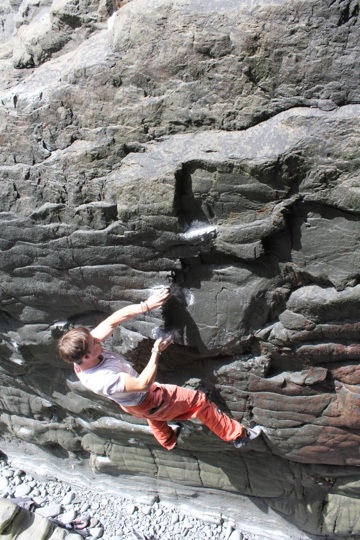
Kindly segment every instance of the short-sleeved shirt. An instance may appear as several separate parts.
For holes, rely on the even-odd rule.
[[[108,351],[103,351],[101,355],[102,359],[98,365],[92,368],[82,371],[75,363],[74,369],[77,376],[83,385],[97,394],[111,399],[120,405],[129,406],[135,406],[139,404],[144,397],[144,392],[129,393],[124,391],[125,385],[122,374],[126,373],[136,378],[139,376],[126,359],[119,354]]]

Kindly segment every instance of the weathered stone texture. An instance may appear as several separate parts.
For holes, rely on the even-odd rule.
[[[356,515],[360,466],[359,367],[359,162],[360,126],[358,1],[253,1],[134,0],[119,8],[114,1],[56,1],[3,3],[1,28],[0,175],[1,180],[0,289],[0,422],[4,447],[12,458],[21,459],[21,444],[36,464],[36,444],[46,454],[51,468],[63,463],[92,468],[100,485],[106,477],[114,489],[113,477],[134,496],[126,475],[140,475],[141,489],[160,493],[168,502],[211,494],[212,509],[252,525],[232,501],[249,495],[278,515],[277,538],[360,538],[360,529]],[[127,355],[139,370],[145,365],[157,327],[174,331],[175,343],[162,357],[158,380],[207,389],[222,409],[241,421],[261,423],[266,432],[250,451],[239,452],[216,438],[198,422],[186,422],[178,450],[169,454],[157,446],[146,424],[121,413],[115,405],[87,392],[57,356],[56,341],[63,331],[77,324],[94,325],[113,310],[144,299],[156,286],[171,286],[173,296],[163,310],[129,322],[116,332],[109,346]],[[269,524],[263,517],[263,537]]]
[[[44,540],[65,540],[69,535],[68,531],[57,526],[53,523],[40,515],[36,514],[18,506],[12,502],[6,499],[0,498],[0,531],[1,537],[5,540],[11,540],[15,538],[40,538]]]

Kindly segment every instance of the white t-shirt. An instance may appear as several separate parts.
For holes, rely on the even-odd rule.
[[[103,351],[102,354],[103,359],[97,366],[83,371],[75,364],[74,369],[77,376],[83,385],[97,394],[111,399],[120,405],[129,406],[134,406],[138,404],[144,396],[145,392],[140,392],[134,393],[124,392],[124,383],[122,373],[127,373],[136,378],[139,376],[126,359],[119,354],[108,351]]]

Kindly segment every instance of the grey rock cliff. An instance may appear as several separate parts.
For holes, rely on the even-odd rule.
[[[114,2],[56,1],[39,3],[4,3],[2,14],[0,159],[1,197],[0,425],[4,450],[12,457],[39,469],[39,458],[72,481],[97,482],[98,490],[123,485],[130,495],[141,489],[170,501],[206,501],[208,508],[255,527],[247,512],[239,510],[239,501],[256,501],[251,510],[269,538],[359,538],[357,510],[360,456],[359,405],[359,187],[359,3],[347,0],[312,2],[267,2],[134,0],[119,8]],[[155,286],[172,286],[173,297],[163,310],[129,322],[116,332],[109,346],[127,356],[139,370],[145,366],[157,326],[174,331],[176,342],[161,359],[159,381],[207,388],[218,405],[242,422],[263,424],[266,434],[247,451],[239,452],[217,439],[199,423],[187,422],[177,450],[170,454],[158,447],[145,424],[122,413],[116,406],[86,391],[56,353],[56,341],[63,331],[77,324],[94,325],[116,308],[145,299]]]

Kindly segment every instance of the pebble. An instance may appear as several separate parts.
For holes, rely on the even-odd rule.
[[[31,498],[34,500],[37,505],[42,506],[46,503],[46,499],[45,497],[37,496],[32,496]]]
[[[7,490],[9,486],[9,483],[6,477],[1,477],[0,480],[0,492],[8,491]]]
[[[125,509],[128,515],[133,515],[136,510],[136,509],[135,505],[131,504],[127,504],[129,505],[126,505]]]
[[[143,505],[145,506],[142,506],[141,510],[144,515],[149,515],[151,511],[151,506]]]
[[[76,496],[74,492],[71,491],[67,493],[63,499],[62,503],[63,503],[64,507],[65,506],[69,504],[74,500],[75,496]]]
[[[225,534],[225,538],[230,540],[233,530],[236,527],[229,521],[226,526]]]
[[[55,479],[44,481],[37,481],[30,475],[19,469],[13,468],[4,461],[0,460],[0,496],[7,498],[18,497],[29,497],[39,506],[34,512],[45,517],[61,521],[69,527],[76,522],[86,524],[80,535],[76,530],[68,531],[65,540],[135,540],[140,539],[163,540],[266,540],[265,538],[245,532],[236,530],[235,522],[225,521],[204,522],[186,513],[184,514],[159,503],[156,497],[144,495],[136,500],[136,504],[115,494],[97,494],[90,490],[72,487]]]
[[[230,540],[242,540],[243,538],[242,534],[238,531],[233,531],[230,536],[229,539]]]
[[[65,524],[70,524],[76,518],[77,514],[76,510],[75,509],[71,509],[69,510],[60,516],[61,521]]]
[[[95,528],[90,528],[89,531],[92,537],[98,539],[102,537],[104,532],[104,531],[102,527],[97,527]]]
[[[16,496],[14,497],[24,497],[28,495],[31,491],[32,488],[28,485],[26,484],[22,484],[17,487],[16,487],[14,495]]]
[[[61,505],[59,504],[51,504],[38,509],[36,509],[36,514],[37,513],[45,517],[49,518],[58,516],[61,512]]]
[[[176,514],[172,514],[171,519],[171,525],[176,525],[174,524],[178,523],[179,519],[179,515],[175,513]]]

